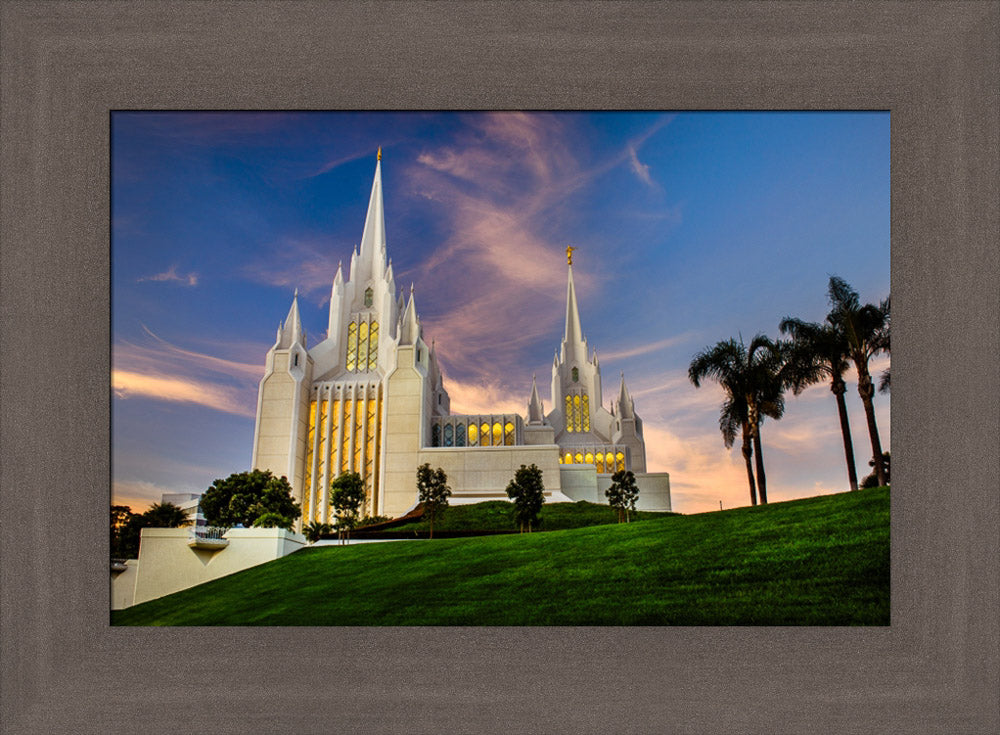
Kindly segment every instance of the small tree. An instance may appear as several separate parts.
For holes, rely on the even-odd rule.
[[[544,500],[544,487],[542,477],[542,471],[533,463],[529,468],[523,465],[516,472],[514,478],[506,488],[507,495],[514,502],[514,514],[522,533],[527,529],[530,534],[532,524],[536,522]]]
[[[279,523],[273,517],[266,522],[273,526],[288,528],[301,516],[301,508],[292,498],[290,485],[285,477],[274,477],[270,471],[254,470],[250,472],[234,473],[224,480],[218,478],[200,499],[200,506],[208,524],[230,528],[239,525],[251,528],[259,518],[268,514],[274,514],[285,519]]]
[[[310,543],[314,543],[320,539],[322,535],[329,534],[332,530],[330,524],[314,520],[303,528],[303,534]]]
[[[289,531],[293,530],[294,521],[291,519],[278,513],[267,511],[259,515],[253,522],[253,527],[258,528],[282,528]]]
[[[343,542],[345,538],[349,539],[349,532],[358,519],[358,513],[365,499],[365,490],[363,481],[360,475],[355,472],[342,474],[331,482],[330,504],[334,509],[337,519],[338,538]]]
[[[129,521],[133,515],[130,506],[112,505],[110,509],[110,556],[114,559],[128,559],[131,551],[128,547],[126,529]]]
[[[441,467],[431,471],[430,465],[426,463],[417,469],[417,484],[419,501],[424,505],[424,515],[428,518],[430,526],[429,538],[433,538],[434,520],[448,507],[451,490],[447,483],[447,475]]]
[[[619,470],[612,475],[612,485],[604,492],[609,501],[609,505],[617,510],[619,522],[629,522],[629,511],[634,512],[639,491],[633,472],[624,470]]]
[[[191,524],[191,519],[185,511],[175,504],[165,502],[152,505],[149,509],[142,514],[145,522],[143,526],[154,528],[173,528],[186,526]]]

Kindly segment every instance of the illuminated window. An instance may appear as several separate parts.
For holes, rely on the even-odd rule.
[[[341,464],[340,473],[348,472],[350,459],[350,425],[353,400],[344,398],[343,402],[342,425],[343,440],[341,446]]]
[[[329,445],[325,430],[326,421],[329,408],[329,401],[321,400],[319,406],[318,429],[320,433],[319,454],[317,458],[317,467],[316,471],[317,485],[321,482],[326,464],[326,458],[329,453]]]
[[[578,395],[573,397],[573,423],[575,431],[582,431],[581,404],[580,396]]]
[[[364,407],[364,395],[355,401],[355,420],[354,443],[354,458],[353,471],[363,475],[362,450],[364,440],[363,429]]]
[[[465,440],[466,436],[466,429],[465,425],[460,423],[456,426],[455,439],[455,445],[458,447],[464,447],[466,444]]]
[[[454,430],[452,424],[447,424],[444,428],[444,446],[449,447],[453,446],[454,440],[453,434]]]
[[[347,371],[354,372],[357,364],[357,323],[352,321],[349,325],[348,330],[346,367]]]
[[[502,428],[500,423],[494,423],[492,429],[492,442],[493,446],[500,446],[502,443]]]
[[[310,404],[306,445],[305,472],[303,487],[303,518],[307,520],[310,518],[311,506],[311,493],[313,446],[315,435],[316,423],[316,401],[311,401]]]
[[[581,408],[582,412],[582,432],[590,432],[589,403],[589,398],[587,394],[582,394],[582,404]]]
[[[515,428],[513,423],[507,422],[504,427],[504,444],[509,446],[514,444],[514,438],[515,440],[514,432]]]
[[[470,423],[468,429],[468,434],[469,446],[474,446],[477,444],[478,434],[478,426],[474,423]]]
[[[378,343],[379,325],[377,321],[372,321],[370,328],[369,336],[368,365],[368,370],[372,371],[377,368],[378,356]]]
[[[595,466],[598,474],[605,473],[604,455],[602,453],[598,452],[595,457]]]
[[[483,422],[480,427],[481,442],[480,442],[481,446],[490,446],[490,426],[487,422]]]
[[[358,348],[357,367],[358,371],[364,371],[367,367],[368,341],[369,326],[367,322],[361,322],[358,327]]]
[[[574,459],[575,459],[575,463],[580,464],[584,463],[583,462],[583,457],[582,453],[576,453]]]
[[[440,426],[435,423],[432,427],[432,447],[436,447],[440,446]]]
[[[616,454],[616,463],[617,471],[625,471],[625,460],[624,455],[621,451]]]
[[[573,382],[578,382],[579,380],[579,371],[577,367],[573,367],[571,372],[572,374],[572,378]]]
[[[572,458],[573,460],[571,453],[567,452],[565,455],[564,459],[564,463],[568,464],[572,463]]]
[[[573,414],[572,411],[572,398],[568,394],[565,398],[566,409],[565,407],[565,419],[566,431],[571,433],[574,431],[574,427],[572,419]]]
[[[365,307],[371,307],[373,300],[373,289],[369,286],[364,293],[364,303]]]
[[[365,441],[365,475],[366,481],[370,481],[373,475],[374,453],[374,437],[376,422],[376,407],[374,395],[367,400],[367,421]]]
[[[594,457],[592,453],[588,452],[585,456],[585,460],[584,460],[586,464],[593,464],[594,462]]]

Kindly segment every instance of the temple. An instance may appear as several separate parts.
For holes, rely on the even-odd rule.
[[[252,458],[253,467],[287,477],[304,512],[300,523],[330,522],[329,483],[343,472],[359,472],[366,485],[365,515],[399,516],[417,505],[416,468],[426,462],[447,472],[455,504],[507,498],[505,489],[519,466],[535,464],[542,469],[547,502],[589,501],[603,503],[613,472],[623,469],[634,471],[640,490],[639,509],[669,511],[671,506],[668,473],[647,473],[642,426],[622,373],[618,390],[605,409],[599,361],[582,332],[572,268],[572,248],[567,248],[566,319],[561,343],[552,363],[550,411],[546,413],[533,376],[525,415],[501,413],[469,415],[453,414],[433,344],[426,343],[412,290],[397,291],[391,260],[387,258],[380,151],[362,237],[351,255],[346,279],[342,263],[333,277],[326,338],[308,349],[296,295],[266,357],[266,369],[259,388]]]

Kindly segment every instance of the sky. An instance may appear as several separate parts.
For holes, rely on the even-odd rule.
[[[360,239],[380,145],[388,251],[400,289],[412,283],[426,341],[434,340],[454,413],[518,412],[524,416],[534,373],[547,412],[552,358],[562,338],[565,315],[566,245],[574,245],[574,274],[583,331],[600,358],[606,408],[616,394],[621,371],[642,419],[649,471],[670,472],[674,511],[694,513],[749,505],[749,488],[739,446],[726,450],[717,424],[722,390],[709,381],[696,389],[686,376],[693,355],[729,337],[779,336],[778,323],[786,315],[821,322],[828,310],[826,290],[830,275],[843,277],[868,304],[890,295],[889,113],[673,112],[114,112],[111,126],[112,380],[112,501],[140,511],[166,493],[205,491],[215,479],[250,468],[257,389],[268,349],[297,289],[309,348],[324,339],[331,282]],[[787,396],[785,416],[761,426],[770,502],[845,491],[847,476],[836,406],[827,384]],[[867,475],[871,450],[853,371],[846,394],[859,477]],[[877,393],[874,402],[883,449],[890,445],[890,395]],[[875,376],[890,364],[882,355],[871,363]]]

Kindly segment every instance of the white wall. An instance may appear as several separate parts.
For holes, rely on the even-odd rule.
[[[133,604],[137,604],[240,571],[287,555],[304,547],[307,542],[302,535],[275,528],[232,529],[225,534],[228,545],[218,550],[191,548],[189,529],[144,528],[141,534],[139,560],[130,560],[129,565],[136,564]],[[115,601],[124,602],[128,599],[127,589],[129,571],[124,571],[112,580],[112,592],[113,610]]]
[[[129,607],[133,604],[138,566],[138,561],[134,559],[126,560],[126,570],[121,572],[112,572],[111,583],[111,610],[119,610]]]
[[[420,450],[410,475],[413,502],[416,503],[416,467],[428,462],[432,468],[441,467],[446,472],[453,494],[450,500],[452,504],[470,503],[490,499],[507,499],[506,488],[522,464],[529,466],[533,463],[542,470],[542,478],[548,502],[551,494],[558,496],[561,486],[561,474],[558,462],[558,448],[553,445],[526,446],[520,445],[494,447],[426,448]]]

